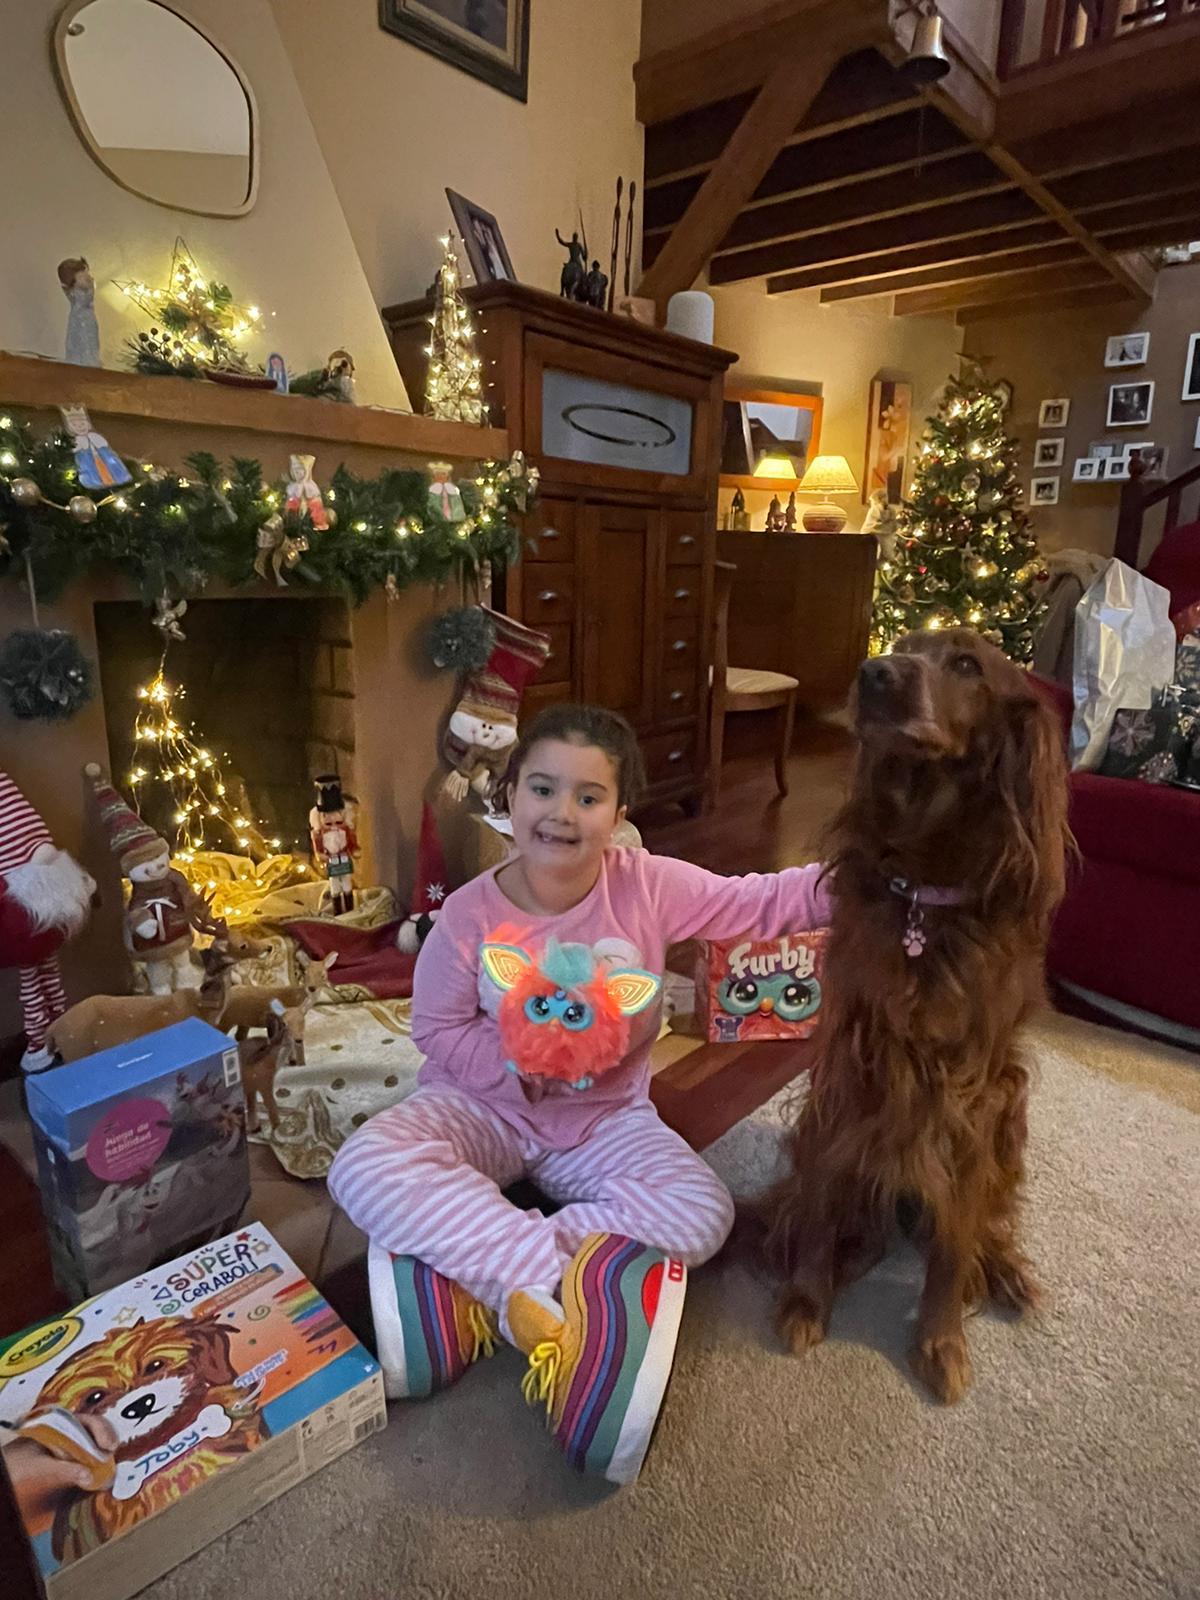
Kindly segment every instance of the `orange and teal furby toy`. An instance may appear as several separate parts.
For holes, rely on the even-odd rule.
[[[481,960],[490,978],[504,992],[497,1018],[508,1070],[527,1076],[557,1079],[585,1091],[597,1078],[618,1065],[629,1049],[630,1019],[648,1008],[660,994],[661,978],[638,968],[608,968],[587,945],[549,940],[539,960],[521,946],[490,941],[481,948]]]

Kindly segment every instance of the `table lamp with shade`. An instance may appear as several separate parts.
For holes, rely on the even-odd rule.
[[[824,496],[858,494],[858,485],[846,459],[837,455],[817,455],[808,466],[800,483],[800,492]],[[827,499],[822,502],[804,507],[801,512],[801,521],[806,531],[813,533],[840,533],[846,525],[848,513]]]

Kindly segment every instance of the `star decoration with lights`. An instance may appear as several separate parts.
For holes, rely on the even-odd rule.
[[[248,372],[253,370],[240,342],[261,329],[262,313],[256,305],[244,307],[235,302],[228,285],[204,276],[182,237],[176,238],[167,286],[155,289],[138,280],[115,280],[119,290],[153,320],[151,331],[130,342],[135,365],[186,372],[209,369]]]

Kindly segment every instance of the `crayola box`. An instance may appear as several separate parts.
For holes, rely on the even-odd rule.
[[[379,1367],[261,1224],[253,1223],[0,1343],[0,1447],[48,1600],[124,1600],[387,1423]],[[59,1473],[82,1468],[86,1488],[65,1484]]]
[[[746,937],[702,945],[697,967],[696,1016],[710,1042],[721,1043],[809,1038],[817,1028],[821,1004],[824,955],[828,931],[824,929],[759,940]]]
[[[237,1223],[250,1193],[244,1101],[237,1048],[227,1036],[198,1018],[193,1018],[28,1079],[27,1089],[42,1197],[56,1279],[70,1298],[95,1294],[229,1230]]]

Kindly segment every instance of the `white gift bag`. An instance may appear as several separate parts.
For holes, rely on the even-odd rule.
[[[1153,693],[1169,685],[1173,680],[1176,640],[1169,614],[1170,592],[1114,558],[1084,594],[1076,609],[1073,683],[1074,715],[1071,733],[1071,765],[1075,770],[1096,768],[1103,758],[1115,713],[1119,708],[1142,709],[1151,706]]]

